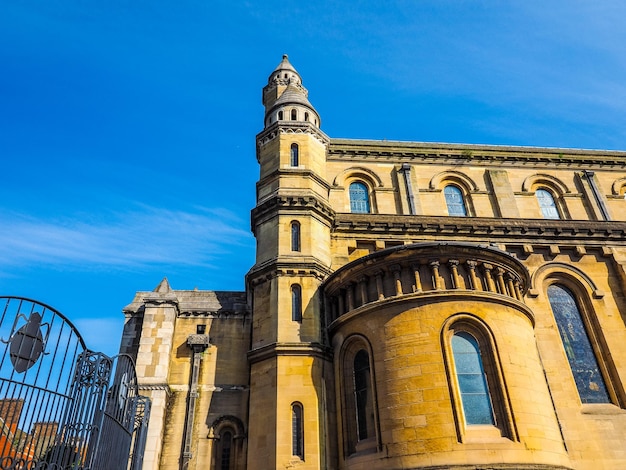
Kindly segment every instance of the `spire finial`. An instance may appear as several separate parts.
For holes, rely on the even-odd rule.
[[[288,60],[288,56],[287,54],[283,54],[282,58],[284,59],[282,60]]]

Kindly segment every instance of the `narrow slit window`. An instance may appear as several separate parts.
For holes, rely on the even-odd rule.
[[[463,195],[461,189],[453,185],[449,185],[444,188],[444,194],[448,212],[449,216],[467,216],[467,212],[465,203]]]
[[[355,356],[354,363],[354,391],[355,397],[357,433],[358,441],[360,441],[374,436],[374,427],[373,398],[369,357],[368,353],[364,350],[360,350]]]
[[[455,368],[465,421],[466,425],[495,425],[495,419],[482,359],[477,340],[469,333],[461,331],[452,336],[452,348]]]
[[[291,112],[291,120],[297,120],[297,113],[296,109],[292,109]]]
[[[349,185],[350,208],[351,213],[370,213],[370,206],[369,195],[367,186],[363,183],[359,182],[354,182]]]
[[[300,227],[300,223],[294,220],[291,224],[291,251],[297,252],[301,252],[301,242]]]
[[[279,111],[278,114],[278,120],[283,120],[283,111]]]
[[[553,196],[550,192],[544,189],[536,189],[535,195],[538,201],[539,205],[543,218],[548,219],[559,219],[561,218]]]
[[[304,120],[308,122],[309,120],[309,113],[307,112],[305,112],[304,116]]]
[[[299,148],[298,144],[294,143],[291,144],[290,153],[290,166],[295,167],[299,166]]]
[[[292,406],[292,455],[296,456],[303,460],[304,460],[304,436],[303,413],[303,409],[302,405],[298,403],[294,403]]]
[[[221,449],[220,462],[220,470],[231,470],[231,456],[233,435],[230,431],[226,431],[222,433],[220,440]]]
[[[297,284],[293,284],[291,287],[292,307],[292,320],[298,322],[302,322],[302,295],[301,286]]]
[[[573,294],[566,288],[557,284],[553,284],[548,287],[547,293],[549,300],[575,381],[581,401],[585,403],[607,403],[611,402],[601,371],[578,306]]]

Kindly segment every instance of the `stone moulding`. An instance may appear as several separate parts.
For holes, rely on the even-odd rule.
[[[405,162],[417,161],[424,162],[467,164],[472,163],[476,164],[522,166],[526,165],[539,166],[578,168],[599,167],[626,168],[626,152],[619,151],[547,148],[531,147],[432,143],[387,141],[331,139],[328,152],[328,160],[361,160]]]
[[[332,360],[332,350],[328,347],[318,343],[272,343],[254,349],[248,352],[248,357],[250,364],[258,362],[281,355],[294,356],[300,356],[317,357],[326,360]]]
[[[356,214],[340,213],[336,215],[332,229],[334,234],[346,233],[351,234],[373,233],[396,234],[415,236],[439,234],[475,236],[484,241],[487,235],[490,239],[517,240],[521,237],[528,239],[554,239],[560,241],[575,241],[585,244],[595,241],[601,242],[609,241],[613,244],[626,245],[626,222],[617,222],[572,220],[522,219],[504,219],[477,217],[423,216],[401,216],[381,214]]]
[[[281,134],[309,134],[316,138],[321,143],[327,146],[330,142],[330,138],[318,128],[309,122],[287,121],[277,121],[266,128],[256,136],[257,146],[257,161],[259,161],[259,149],[277,137]]]
[[[523,304],[523,297],[530,285],[530,276],[523,263],[510,254],[492,246],[464,243],[425,242],[390,248],[372,253],[347,264],[330,275],[323,286],[328,324],[347,314],[372,304],[391,300],[414,300],[426,296],[477,296],[489,298],[494,297],[509,302],[513,300],[518,307]]]

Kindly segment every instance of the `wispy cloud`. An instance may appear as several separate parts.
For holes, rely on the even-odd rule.
[[[43,217],[11,212],[0,212],[0,264],[5,267],[33,265],[52,265],[82,269],[95,269],[105,267],[132,268],[150,265],[171,264],[194,266],[208,266],[215,257],[235,248],[250,246],[251,236],[242,220],[224,209],[209,209],[197,207],[190,211],[171,210],[145,206],[136,206],[133,210],[122,213],[59,217]]]

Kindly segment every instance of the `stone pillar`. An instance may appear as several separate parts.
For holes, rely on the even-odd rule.
[[[166,411],[167,403],[170,392],[168,381],[169,370],[173,344],[173,336],[178,310],[178,302],[176,294],[172,290],[165,278],[153,292],[138,293],[137,297],[143,299],[143,319],[136,362],[140,393],[151,398],[152,404],[144,457],[143,470],[158,470],[166,421]],[[124,310],[128,312],[136,304],[132,304]],[[139,307],[132,315],[141,315]]]

